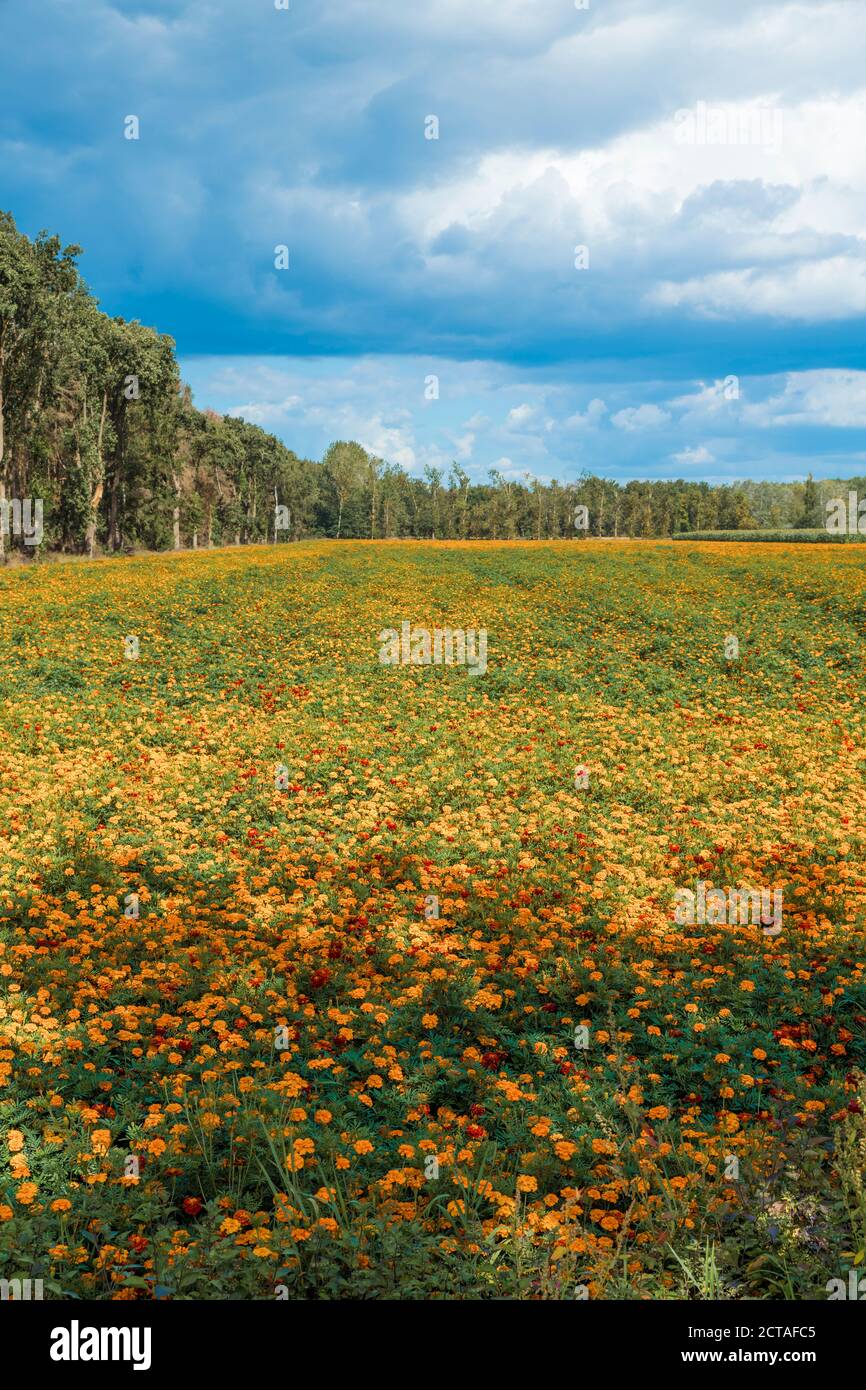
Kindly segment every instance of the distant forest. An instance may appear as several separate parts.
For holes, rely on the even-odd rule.
[[[655,537],[690,531],[823,526],[826,499],[866,490],[866,479],[797,483],[745,482],[723,487],[688,481],[619,483],[584,473],[577,481],[543,483],[525,473],[522,482],[491,469],[488,483],[473,482],[455,461],[446,472],[428,467],[420,479],[349,440],[332,443],[321,461],[301,458],[272,435],[242,419],[198,410],[180,378],[173,339],[138,323],[103,314],[76,267],[81,250],[43,232],[33,241],[18,231],[11,214],[0,212],[0,509],[4,518],[0,553],[54,550],[83,554],[249,543],[310,537],[547,539],[589,535]],[[27,499],[42,501],[39,544],[28,544],[19,509]],[[588,509],[588,531],[574,529],[578,506]]]

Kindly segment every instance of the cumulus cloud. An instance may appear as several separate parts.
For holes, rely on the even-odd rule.
[[[510,429],[519,430],[533,420],[536,414],[535,408],[527,403],[523,403],[509,411],[506,420],[506,428]]]
[[[866,425],[866,371],[817,370],[788,376],[782,391],[746,408],[744,415],[746,422],[765,428],[798,426],[825,427],[837,429],[863,429]]]
[[[629,432],[655,428],[667,422],[671,418],[669,412],[651,403],[646,403],[638,407],[627,407],[615,413],[611,418],[612,424],[618,428]]]
[[[715,462],[715,456],[706,447],[702,446],[684,448],[672,456],[675,461],[686,466],[698,466],[707,465]]]
[[[607,407],[604,401],[598,398],[593,398],[584,412],[577,411],[567,417],[564,422],[564,428],[569,429],[578,429],[598,425],[607,413]]]

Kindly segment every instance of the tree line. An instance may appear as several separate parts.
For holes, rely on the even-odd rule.
[[[368,452],[357,441],[336,441],[319,461],[300,457],[270,433],[242,419],[197,409],[180,377],[173,339],[137,322],[107,315],[87,288],[76,265],[81,249],[42,232],[32,240],[18,230],[10,213],[0,214],[0,552],[53,550],[86,554],[301,539],[307,537],[554,539],[585,535],[661,537],[682,531],[823,525],[825,501],[850,487],[866,492],[866,480],[784,483],[618,482],[584,473],[576,480],[543,482],[527,473],[516,478],[491,469],[486,482],[472,481],[456,460],[447,470],[427,466],[420,478]],[[41,499],[38,543],[18,523],[22,499]],[[586,507],[587,530],[574,526],[578,507]]]

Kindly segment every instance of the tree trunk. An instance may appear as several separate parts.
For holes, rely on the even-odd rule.
[[[97,439],[97,465],[98,473],[96,485],[90,499],[90,516],[86,531],[85,540],[88,556],[93,559],[95,546],[95,539],[98,511],[104,492],[104,466],[102,450],[108,402],[108,392],[104,389],[101,413]],[[86,417],[86,394],[85,396],[85,419]]]
[[[173,533],[173,549],[177,551],[181,548],[180,519],[180,502],[181,492],[180,479],[178,475],[173,475],[173,480],[175,495],[175,505],[172,511]]]
[[[120,469],[118,464],[112,478],[110,494],[109,521],[109,533],[108,540],[109,548],[115,551],[120,550],[120,539],[118,525],[118,504]]]
[[[87,527],[85,541],[89,558],[93,558],[95,546],[95,537],[97,521],[97,512],[102,498],[104,487],[103,481],[100,479],[91,498],[91,516]]]

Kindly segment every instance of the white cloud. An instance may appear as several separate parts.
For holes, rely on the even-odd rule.
[[[565,429],[575,429],[598,425],[607,412],[607,407],[605,402],[599,398],[594,398],[589,403],[584,414],[578,411],[567,417],[563,423]]]
[[[534,417],[536,413],[535,408],[527,403],[523,403],[508,412],[505,424],[507,429],[513,429],[518,430],[529,423]]]
[[[675,461],[687,466],[697,466],[709,464],[715,462],[715,457],[704,445],[695,447],[688,447],[672,455]]]
[[[841,370],[816,370],[789,374],[782,391],[746,408],[743,413],[745,423],[762,427],[816,426],[838,428],[866,428],[866,372]]]
[[[689,280],[681,283],[665,282],[654,288],[648,296],[649,302],[667,308],[688,308],[711,317],[738,318],[763,315],[800,321],[822,321],[855,317],[866,312],[866,249],[864,245],[864,257],[837,256],[814,262],[772,270],[752,269],[723,272]]]
[[[668,422],[671,418],[670,413],[654,404],[646,403],[638,407],[630,407],[620,410],[611,417],[612,424],[619,429],[631,432],[660,426]]]
[[[465,462],[471,459],[476,436],[472,431],[467,433],[455,439],[455,446],[457,461],[461,462]]]
[[[244,404],[230,407],[226,413],[234,417],[239,417],[264,428],[274,429],[286,424],[296,415],[302,403],[300,396],[292,395],[280,401],[266,402],[254,401]]]

